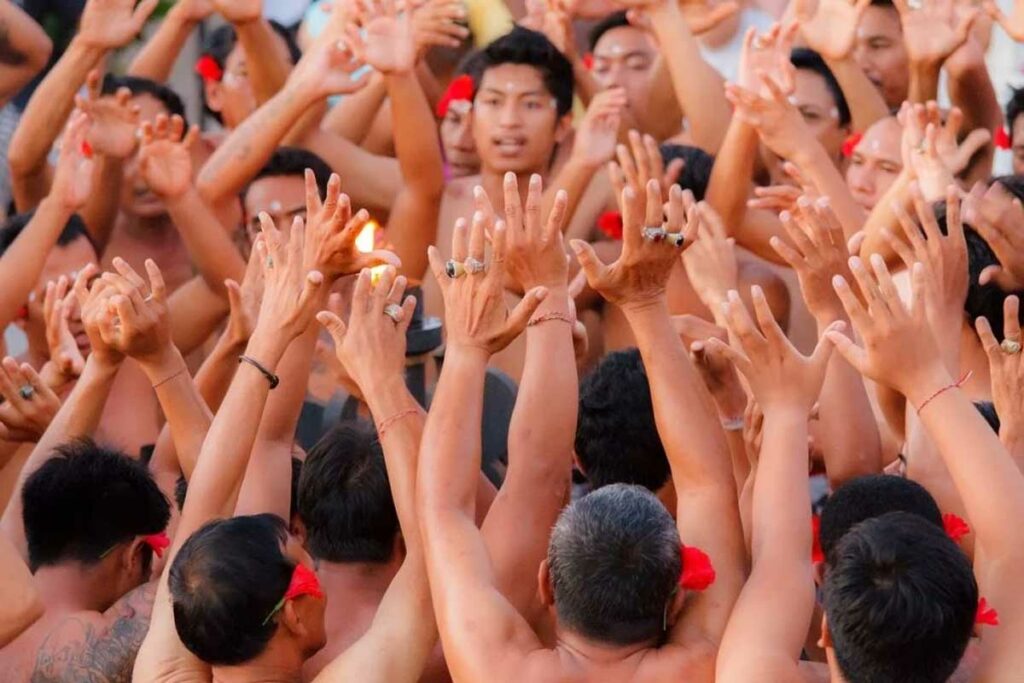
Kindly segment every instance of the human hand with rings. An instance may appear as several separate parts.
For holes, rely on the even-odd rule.
[[[60,408],[61,402],[57,396],[45,383],[29,364],[18,364],[14,358],[6,357],[0,365],[0,394],[5,399],[0,408],[0,439],[7,441],[31,443],[38,441]]]
[[[397,275],[394,266],[387,266],[375,284],[368,268],[362,270],[357,278],[352,297],[349,318],[347,324],[329,310],[320,311],[316,317],[333,338],[335,354],[349,376],[358,386],[366,397],[376,389],[395,385],[404,386],[404,376],[406,345],[406,332],[412,319],[416,303],[414,296],[405,296],[407,281],[405,276]]]
[[[444,263],[438,249],[432,245],[428,251],[430,266],[444,297],[448,350],[481,352],[488,357],[503,349],[522,333],[536,309],[548,293],[546,287],[535,287],[528,291],[516,307],[510,312],[505,301],[505,290],[507,230],[503,221],[497,222],[491,230],[492,256],[489,264],[485,262],[485,245],[489,219],[483,211],[476,211],[471,226],[463,219],[456,221],[452,241],[452,259]]]
[[[118,366],[125,356],[107,343],[106,339],[115,333],[112,328],[114,321],[113,317],[107,315],[109,300],[116,291],[109,283],[97,277],[99,270],[94,264],[89,264],[79,272],[72,289],[81,309],[81,319],[91,350],[87,364],[95,363],[109,367]]]
[[[628,187],[622,192],[623,220],[623,248],[618,260],[608,266],[599,259],[591,245],[581,240],[572,240],[571,246],[578,258],[590,286],[607,300],[623,308],[627,314],[634,309],[641,309],[664,303],[667,282],[680,255],[696,238],[700,223],[700,216],[691,194],[674,185],[671,190],[666,214],[663,209],[658,181],[653,179],[647,182],[646,194],[640,194]]]
[[[1004,301],[1003,340],[999,342],[988,320],[980,316],[976,322],[976,329],[983,348],[988,358],[991,378],[993,403],[1001,421],[1000,437],[1004,445],[1014,454],[1024,443],[1024,358],[1022,354],[1021,329],[1019,313],[1020,305],[1019,299],[1016,295],[1007,297]]]

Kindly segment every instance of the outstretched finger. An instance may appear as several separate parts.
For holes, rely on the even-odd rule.
[[[745,354],[716,337],[711,337],[705,343],[707,350],[711,350],[729,360],[739,372],[745,376],[750,376],[751,363]]]
[[[755,285],[751,289],[751,299],[756,319],[762,334],[774,347],[781,349],[790,345],[786,335],[779,326],[760,286]]]
[[[546,240],[554,239],[562,233],[568,216],[567,206],[568,202],[568,196],[565,190],[559,190],[556,195],[544,229],[543,238]]]
[[[1019,298],[1015,295],[1010,295],[1004,301],[1004,338],[1020,342],[1021,340],[1021,325],[1019,315]]]
[[[321,200],[315,174],[311,169],[307,168],[304,172],[305,190],[305,200],[307,216],[316,216],[322,206]]]
[[[504,327],[498,337],[500,346],[504,348],[524,331],[534,313],[548,294],[548,290],[543,287],[537,287],[530,290],[510,313]]]
[[[144,264],[150,281],[150,289],[152,298],[159,303],[165,302],[166,298],[166,285],[162,273],[156,263],[153,259],[147,259]]]
[[[344,340],[347,330],[345,323],[336,315],[330,311],[325,310],[317,313],[316,316],[317,321],[326,329],[331,336],[336,348],[341,346]]]
[[[607,272],[608,267],[602,262],[590,244],[583,240],[577,240],[570,241],[570,246],[576,255],[577,259],[586,278],[587,283],[594,289],[598,289],[597,285],[603,280]]]
[[[851,366],[863,375],[867,375],[868,365],[867,355],[864,349],[856,345],[847,335],[840,331],[835,329],[829,328],[823,335],[831,344],[834,348],[846,361]]]
[[[540,174],[532,174],[530,178],[525,210],[525,225],[526,233],[531,236],[539,236],[543,225],[541,215],[543,185]]]
[[[870,319],[866,310],[852,290],[850,285],[842,275],[835,275],[832,281],[833,287],[853,325],[858,332],[862,331],[868,328],[870,324]]]

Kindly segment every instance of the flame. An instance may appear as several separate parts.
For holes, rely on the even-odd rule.
[[[376,244],[376,232],[379,228],[379,224],[371,218],[364,226],[356,238],[355,243],[357,249],[362,253],[368,253],[374,251]],[[381,265],[371,268],[372,281],[376,283],[387,266]]]

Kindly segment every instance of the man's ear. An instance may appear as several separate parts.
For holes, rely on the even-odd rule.
[[[141,573],[144,567],[142,557],[143,552],[152,552],[146,550],[145,541],[140,537],[136,537],[127,547],[121,556],[121,560],[123,568],[128,574]],[[152,559],[156,559],[154,554]]]
[[[306,546],[307,536],[307,531],[304,523],[299,514],[292,515],[290,526],[290,532],[308,552]]]
[[[559,119],[556,125],[555,136],[556,143],[561,144],[573,129],[573,115],[571,111],[559,118]]]
[[[667,609],[666,620],[667,629],[671,629],[675,626],[681,615],[684,605],[686,597],[686,591],[680,588],[674,592],[671,598]]]
[[[818,647],[822,648],[823,650],[832,647],[831,637],[828,625],[827,615],[822,613],[821,634],[817,643]]]
[[[220,82],[207,79],[203,79],[204,94],[207,107],[211,110],[217,112],[222,111],[224,104],[224,93],[223,86]]]
[[[541,602],[545,606],[550,608],[554,606],[555,602],[553,587],[551,583],[550,570],[547,558],[541,561],[538,571],[538,590]]]
[[[282,608],[279,613],[278,619],[278,623],[297,639],[304,639],[309,636],[309,626],[302,617],[302,610],[297,609],[297,601],[293,600],[286,600]]]
[[[813,568],[814,580],[817,587],[822,587],[824,582],[825,562],[813,562]]]

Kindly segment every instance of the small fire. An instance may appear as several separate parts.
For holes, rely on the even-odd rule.
[[[376,232],[379,228],[379,224],[371,218],[364,226],[355,240],[356,248],[363,253],[368,253],[374,251],[376,244]],[[373,282],[377,282],[386,266],[382,265],[371,268],[371,273]]]

